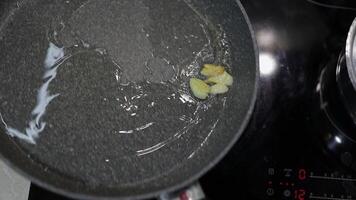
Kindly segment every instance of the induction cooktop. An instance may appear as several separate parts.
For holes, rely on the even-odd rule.
[[[328,66],[332,74],[345,47],[345,42],[349,28],[356,14],[354,2],[345,0],[334,1],[326,0],[243,0],[242,2],[251,21],[259,47],[260,73],[260,87],[255,110],[248,128],[243,136],[224,159],[201,179],[200,183],[208,200],[230,199],[251,200],[274,199],[294,199],[298,200],[315,199],[335,200],[356,199],[356,176],[353,158],[352,150],[346,148],[341,152],[333,151],[334,146],[326,143],[325,136],[340,146],[344,144],[341,139],[328,134],[331,126],[337,129],[338,123],[330,122],[325,115],[320,101],[321,79]],[[29,200],[69,200],[31,184]],[[351,149],[356,147],[351,145]]]

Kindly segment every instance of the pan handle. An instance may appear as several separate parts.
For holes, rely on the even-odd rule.
[[[158,200],[206,200],[206,198],[203,190],[199,183],[196,183],[182,190],[172,193],[166,193],[159,196]]]

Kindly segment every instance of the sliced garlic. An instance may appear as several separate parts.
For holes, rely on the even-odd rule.
[[[221,94],[225,93],[229,90],[227,86],[223,84],[219,83],[217,84],[216,84],[212,86],[211,85],[210,94]]]
[[[225,85],[230,86],[233,84],[233,78],[230,74],[225,71],[223,74],[217,76],[211,77],[206,80],[207,83],[212,83],[221,84]]]
[[[205,99],[207,98],[210,91],[210,86],[208,85],[202,80],[195,78],[191,78],[190,81],[190,86],[192,93],[193,91],[194,96],[200,99]]]
[[[202,70],[201,69],[201,74],[208,77],[217,76],[223,74],[225,70],[224,67],[212,64],[204,64],[204,66]]]

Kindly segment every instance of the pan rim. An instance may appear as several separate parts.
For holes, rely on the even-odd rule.
[[[255,34],[253,27],[247,14],[240,0],[235,0],[238,6],[241,11],[245,21],[247,23],[252,41],[255,57],[255,69],[256,67],[254,89],[248,110],[242,122],[240,127],[233,138],[230,142],[209,164],[204,167],[197,173],[187,179],[187,180],[164,189],[161,189],[143,194],[128,196],[117,197],[113,196],[107,196],[91,194],[85,194],[76,192],[72,192],[52,185],[46,181],[42,181],[38,178],[23,171],[4,156],[0,153],[0,158],[5,164],[9,166],[22,176],[34,183],[34,184],[61,195],[67,196],[78,199],[95,200],[135,200],[151,198],[158,197],[162,194],[181,190],[181,189],[190,185],[197,181],[218,163],[222,160],[224,156],[228,153],[242,135],[251,119],[254,110],[257,97],[259,89],[259,51]]]

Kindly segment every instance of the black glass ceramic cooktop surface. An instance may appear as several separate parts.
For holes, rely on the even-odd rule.
[[[255,112],[248,128],[243,136],[223,160],[200,180],[203,189],[208,199],[214,200],[229,199],[233,197],[243,200],[282,199],[320,199],[331,200],[356,199],[356,174],[352,168],[342,163],[338,154],[331,153],[320,138],[325,136],[321,132],[327,126],[326,122],[315,119],[320,108],[318,85],[320,81],[320,74],[327,65],[336,66],[337,59],[344,48],[348,30],[356,13],[353,9],[347,9],[328,7],[305,0],[243,0],[242,2],[252,23],[259,48],[260,70],[260,85]],[[67,199],[33,185],[31,185],[29,200],[63,200]],[[315,1],[321,3],[338,3],[333,1]],[[343,1],[343,6],[352,6]],[[343,143],[336,138],[336,142]]]

